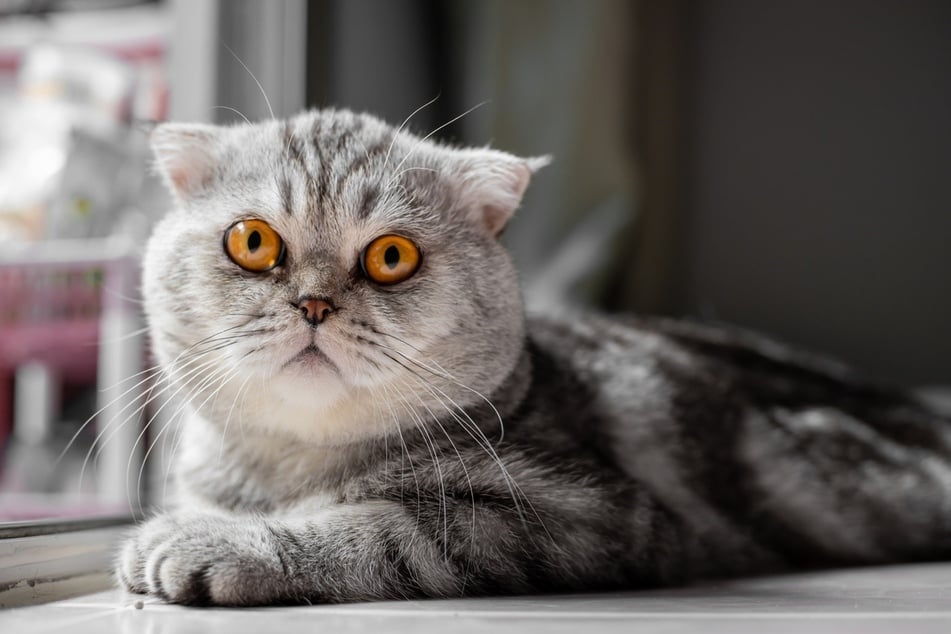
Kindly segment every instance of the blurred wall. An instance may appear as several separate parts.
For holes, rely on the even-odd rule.
[[[693,78],[689,83],[688,168],[685,173],[687,232],[684,236],[680,311],[748,325],[841,357],[873,375],[894,381],[951,383],[951,3],[944,0],[862,0],[761,2],[757,0],[719,0],[695,3],[690,41]]]
[[[425,134],[487,99],[488,103],[434,134],[442,140],[491,145],[524,155],[554,153],[555,163],[538,175],[505,238],[520,266],[530,303],[543,307],[572,303],[716,319],[749,327],[843,358],[875,377],[909,383],[951,381],[951,196],[946,178],[951,162],[951,3],[946,0],[813,0],[603,1],[545,0],[454,2],[447,0],[311,0],[306,3],[306,104],[369,110],[397,124],[438,95],[439,99],[415,115],[409,128]],[[276,103],[294,81],[299,14],[253,0],[231,0],[221,5],[220,40],[233,46]],[[256,119],[267,110],[250,74],[216,45],[221,68],[216,104],[236,107]],[[279,115],[296,109],[297,96],[274,108]],[[219,107],[219,121],[238,116]]]
[[[630,130],[632,118],[633,3],[626,0],[579,2],[575,0],[487,0],[465,3],[442,0],[317,0],[309,3],[308,103],[370,111],[397,125],[413,113],[407,128],[423,136],[432,132],[434,139],[470,145],[488,145],[522,156],[553,155],[555,161],[536,175],[523,203],[503,237],[517,261],[529,306],[543,311],[568,303],[598,304],[615,270],[628,266],[628,253],[618,249],[618,239],[629,233],[635,220],[635,172]]]

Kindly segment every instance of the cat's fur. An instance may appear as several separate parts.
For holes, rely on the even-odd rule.
[[[544,163],[485,149],[452,149],[392,128],[367,115],[325,109],[282,121],[230,127],[166,124],[153,133],[158,163],[178,205],[156,229],[146,252],[144,287],[154,349],[171,385],[191,402],[180,442],[178,507],[141,525],[122,551],[117,571],[126,588],[186,604],[246,605],[623,588],[680,582],[706,575],[754,573],[801,566],[902,561],[951,555],[951,422],[905,394],[864,385],[836,366],[755,337],[661,320],[616,320],[574,315],[524,320],[514,265],[496,239],[536,169]],[[222,249],[222,235],[234,221],[248,218],[264,219],[285,239],[288,259],[271,273],[248,273],[231,262]],[[363,277],[358,257],[369,241],[388,232],[411,237],[424,253],[419,273],[401,284],[381,288]],[[302,296],[330,298],[336,310],[314,328],[293,304]]]

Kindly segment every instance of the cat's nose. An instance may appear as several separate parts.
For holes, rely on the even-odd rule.
[[[315,325],[323,322],[329,314],[335,310],[333,303],[327,298],[304,297],[294,304],[300,311],[302,315],[310,324]]]

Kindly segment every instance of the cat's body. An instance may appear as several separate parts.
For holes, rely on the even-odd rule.
[[[180,507],[145,524],[126,546],[118,568],[126,587],[179,602],[237,605],[619,588],[674,583],[710,575],[754,573],[811,565],[900,561],[951,556],[951,422],[904,394],[863,385],[835,365],[811,359],[760,338],[662,320],[617,320],[577,315],[524,321],[512,263],[494,239],[517,204],[535,163],[488,150],[455,150],[430,144],[365,116],[329,111],[242,128],[170,127],[155,140],[160,163],[180,206],[157,230],[146,258],[146,298],[156,351],[173,384],[193,403],[183,429],[179,462]],[[278,265],[256,273],[238,266],[227,241],[233,223],[250,218],[266,221],[284,241]],[[366,265],[368,243],[391,234],[411,237],[423,256],[419,268],[397,283],[374,284]]]

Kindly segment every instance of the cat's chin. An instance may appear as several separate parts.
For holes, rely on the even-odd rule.
[[[244,418],[244,424],[291,435],[302,440],[324,445],[339,445],[383,433],[382,427],[389,423],[389,419],[380,420],[379,413],[386,404],[375,402],[372,394],[363,389],[346,384],[338,372],[310,351],[286,366],[282,371],[261,381],[256,390],[246,390],[237,407]]]
[[[285,362],[281,369],[281,373],[296,376],[313,377],[328,373],[338,373],[338,367],[317,345],[311,344],[302,349]]]

